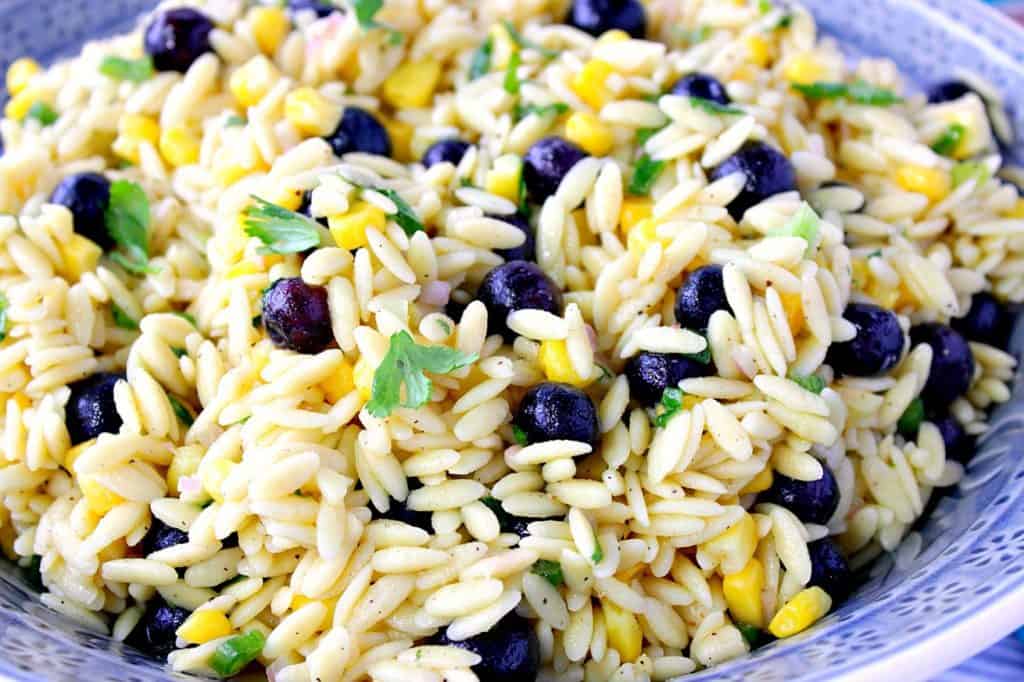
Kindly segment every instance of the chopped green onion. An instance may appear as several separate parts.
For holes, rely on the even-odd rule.
[[[430,398],[433,384],[424,373],[446,374],[466,366],[476,361],[478,355],[465,353],[442,346],[423,346],[416,343],[408,332],[402,331],[391,335],[388,352],[374,374],[371,400],[365,405],[370,414],[380,418],[388,416],[399,406],[417,408],[425,404]],[[401,389],[404,384],[406,396],[402,401]]]
[[[792,218],[782,227],[768,232],[769,236],[795,236],[804,239],[807,243],[807,254],[811,254],[817,244],[821,227],[821,220],[808,203],[803,202]]]
[[[557,587],[564,583],[564,576],[559,562],[549,560],[540,559],[531,567],[531,572],[542,577],[552,585]]]
[[[210,667],[218,674],[224,677],[231,677],[242,671],[247,665],[258,657],[262,651],[265,641],[264,635],[259,630],[253,630],[241,635],[235,636],[221,643],[216,649],[209,663]]]
[[[925,415],[924,404],[920,397],[916,397],[908,406],[897,422],[897,430],[907,439],[915,438],[924,419]]]
[[[889,106],[903,101],[903,98],[889,90],[873,86],[863,81],[857,81],[850,84],[838,82],[817,82],[809,84],[792,83],[790,87],[811,99],[847,99],[860,104],[875,106]]]
[[[803,375],[791,373],[788,378],[806,390],[819,395],[825,389],[825,383],[823,379],[818,376],[813,374],[809,375]]]
[[[595,532],[594,536],[595,548],[591,556],[593,564],[599,564],[603,560],[604,556],[603,550],[601,546],[600,541]]]
[[[181,422],[187,426],[191,426],[194,422],[194,418],[188,408],[175,396],[171,394],[167,394],[168,399],[175,414]]]
[[[877,249],[867,254],[866,258],[869,259],[878,257],[882,257],[883,253],[881,249]]]
[[[425,227],[411,206],[400,196],[398,192],[392,189],[377,189],[377,191],[385,196],[395,204],[398,210],[397,214],[391,216],[407,235],[411,237],[417,232],[425,231]]]
[[[149,79],[156,73],[151,58],[147,56],[137,59],[127,59],[115,56],[107,56],[102,61],[99,67],[100,73],[116,80],[128,81],[139,83]]]
[[[518,74],[518,69],[521,64],[521,57],[519,52],[513,52],[508,61],[506,68],[503,84],[504,90],[510,94],[515,95],[519,95],[521,83]]]
[[[537,51],[547,58],[554,58],[558,56],[558,51],[549,49],[539,45],[525,38],[518,30],[512,22],[507,19],[503,19],[502,24],[508,33],[511,40],[521,49],[533,49]]]
[[[669,387],[664,390],[660,403],[664,410],[654,418],[654,422],[657,427],[664,428],[668,423],[682,408],[684,394],[682,390],[676,387]]]
[[[654,161],[647,154],[643,154],[637,161],[635,169],[628,188],[629,193],[636,196],[645,196],[649,194],[654,184],[664,169],[665,165],[665,161]]]
[[[753,649],[757,647],[761,639],[762,633],[760,629],[752,625],[740,622],[736,622],[735,625],[750,648]]]
[[[543,105],[534,104],[524,105],[517,103],[514,108],[514,118],[518,121],[532,114],[543,118],[549,116],[559,116],[566,113],[571,109],[568,105],[562,102],[556,102],[551,104]]]
[[[976,181],[976,187],[984,184],[991,176],[991,171],[986,163],[978,161],[964,161],[955,165],[951,172],[951,176],[954,188],[972,179]]]
[[[123,329],[132,330],[137,330],[139,327],[137,321],[132,318],[119,307],[115,304],[111,304],[111,309],[112,315],[116,326]]]
[[[664,128],[642,128],[637,130],[636,135],[636,143],[639,147],[645,145],[649,139],[662,130]]]
[[[949,156],[955,152],[966,134],[967,130],[963,124],[959,123],[953,123],[932,143],[931,148],[937,153],[945,156]]]
[[[724,105],[709,99],[691,96],[687,99],[693,107],[708,113],[716,115],[742,115],[746,113],[741,109]]]
[[[51,125],[58,120],[58,115],[56,111],[46,103],[41,101],[36,101],[29,109],[25,117],[27,119],[33,119],[37,121],[44,127]]]
[[[513,424],[512,427],[513,435],[516,441],[519,445],[524,446],[528,444],[528,439],[527,435],[523,429],[517,425]]]
[[[232,114],[226,118],[224,123],[225,127],[238,127],[246,125],[247,122],[246,119],[236,114]]]
[[[469,75],[469,80],[475,80],[489,73],[491,68],[493,49],[493,39],[489,36],[477,49],[472,56],[470,64]]]

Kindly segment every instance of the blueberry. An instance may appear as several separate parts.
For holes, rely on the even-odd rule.
[[[167,604],[163,599],[157,596],[147,604],[146,609],[139,622],[129,636],[126,642],[144,652],[162,659],[175,649],[176,631],[191,614],[188,610]]]
[[[936,414],[928,418],[938,429],[943,439],[947,458],[965,464],[973,457],[975,449],[974,439],[968,436],[960,422],[953,416],[949,414]]]
[[[542,139],[529,148],[524,158],[523,177],[530,197],[536,204],[541,204],[549,197],[555,193],[561,182],[571,169],[581,160],[587,156],[579,147],[559,137],[548,137]],[[575,209],[575,206],[567,208]]]
[[[323,18],[337,11],[341,11],[341,9],[327,0],[288,0],[288,11],[294,15],[302,11],[310,11],[314,12],[318,18]]]
[[[432,513],[425,511],[417,511],[409,509],[405,503],[391,498],[388,510],[384,512],[378,511],[375,507],[371,505],[372,518],[377,519],[381,519],[401,522],[424,530],[429,533],[433,533],[432,521]]]
[[[376,117],[366,110],[355,107],[347,107],[335,131],[325,138],[332,148],[335,155],[339,157],[351,152],[359,152],[381,156],[390,156],[392,152],[392,146],[390,138],[386,130]]]
[[[461,319],[463,314],[468,304],[467,302],[463,302],[452,296],[444,307],[444,314],[457,324]]]
[[[777,504],[791,510],[802,522],[823,525],[829,521],[839,504],[839,489],[836,479],[828,466],[823,464],[823,477],[815,481],[802,481],[793,479],[778,472],[774,472],[772,487],[760,494],[758,501]]]
[[[928,103],[940,103],[952,101],[959,99],[969,93],[974,92],[974,90],[964,82],[957,80],[950,80],[937,83],[929,88],[927,92]]]
[[[451,641],[443,630],[431,640],[443,646],[451,646],[476,653],[482,658],[481,662],[473,667],[473,671],[480,680],[488,682],[536,682],[540,665],[540,647],[536,634],[528,621],[512,611],[486,632],[461,641]]]
[[[214,25],[206,15],[192,8],[180,7],[158,13],[144,31],[144,49],[151,57],[155,68],[160,71],[175,71],[183,73],[202,55],[212,51],[209,37]]]
[[[65,408],[65,422],[73,446],[97,437],[102,433],[117,433],[122,425],[122,420],[116,409],[114,401],[114,387],[117,381],[125,378],[124,375],[111,373],[98,373],[69,385],[70,397]]]
[[[94,242],[105,250],[112,248],[114,243],[106,228],[105,213],[110,201],[110,181],[100,174],[88,172],[66,176],[55,188],[50,198],[50,203],[66,206],[72,213],[74,231]]]
[[[471,146],[468,142],[453,138],[440,140],[431,145],[425,152],[422,159],[422,163],[428,168],[443,162],[447,162],[457,166]]]
[[[262,320],[271,340],[276,346],[308,354],[318,353],[326,349],[334,339],[327,299],[327,292],[324,287],[306,284],[300,277],[277,279],[263,296]]]
[[[743,174],[745,181],[743,188],[727,207],[731,216],[738,222],[747,210],[775,194],[796,190],[796,175],[793,166],[783,153],[766,143],[755,141],[744,143],[742,148],[713,169],[710,174],[711,180],[717,180],[738,172]]]
[[[726,297],[723,279],[723,268],[719,265],[708,265],[697,269],[688,275],[677,291],[675,306],[676,321],[683,327],[702,332],[707,329],[709,320],[713,313],[719,310],[732,311]]]
[[[853,590],[853,576],[846,559],[832,540],[827,537],[807,544],[812,568],[811,578],[807,586],[815,586],[819,587],[829,594],[834,601],[843,601]]]
[[[691,73],[679,79],[671,88],[671,94],[676,95],[699,98],[712,101],[727,106],[731,101],[723,84],[713,76],[701,73]]]
[[[523,232],[526,238],[522,245],[507,249],[494,249],[496,253],[507,261],[536,261],[534,232],[526,217],[519,213],[509,215],[490,215],[489,217],[511,224]]]
[[[597,37],[610,30],[616,29],[624,31],[634,38],[641,39],[645,37],[647,21],[643,5],[637,0],[574,0],[566,23]]]
[[[660,401],[666,388],[675,387],[684,379],[708,376],[714,373],[714,368],[710,363],[706,364],[684,355],[649,352],[645,351],[633,356],[625,365],[625,373],[629,384],[631,397],[646,406],[654,406]]]
[[[911,328],[910,334],[912,345],[925,343],[931,346],[933,352],[928,379],[921,394],[926,404],[937,409],[949,405],[957,398],[965,394],[973,377],[975,366],[973,355],[967,342],[960,333],[945,325],[937,323],[924,323]]]
[[[506,321],[509,314],[514,311],[524,309],[539,309],[558,315],[562,313],[563,301],[561,292],[555,283],[551,281],[537,265],[524,261],[512,261],[496,267],[487,274],[479,287],[477,298],[485,304],[488,312],[488,334],[500,334],[511,344],[517,335],[507,327]]]
[[[572,386],[560,383],[546,382],[531,387],[522,398],[513,423],[524,432],[528,443],[534,443],[555,440],[571,440],[587,443],[596,447],[600,434],[596,407],[587,394]]]
[[[980,292],[972,297],[970,308],[965,316],[951,320],[951,326],[968,340],[981,342],[1004,349],[1007,347],[1012,332],[1014,319],[1011,312],[988,292]]]
[[[481,500],[495,515],[498,520],[501,533],[513,533],[521,538],[529,535],[528,527],[530,523],[545,519],[523,517],[512,514],[504,509],[501,502],[495,498],[491,497],[486,497]]]
[[[189,539],[188,533],[177,528],[168,525],[154,517],[150,528],[144,537],[142,543],[143,552],[145,556],[158,551],[174,546],[187,543]]]
[[[844,312],[844,318],[855,326],[856,336],[851,340],[839,343],[833,343],[828,352],[827,361],[835,371],[841,374],[866,377],[875,376],[885,372],[895,366],[902,353],[904,342],[904,334],[894,313],[875,305],[864,303],[850,303]]]

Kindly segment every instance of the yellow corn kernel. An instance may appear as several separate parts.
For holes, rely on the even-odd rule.
[[[588,382],[587,377],[580,377],[575,371],[572,366],[567,348],[566,342],[562,340],[546,340],[541,343],[538,355],[538,360],[548,379],[552,381],[566,383],[579,387],[585,386]]]
[[[851,260],[851,269],[852,281],[855,288],[866,289],[872,278],[872,274],[866,259],[856,258]]]
[[[787,322],[794,337],[800,333],[804,326],[804,313],[802,307],[802,302],[800,294],[796,293],[787,293],[779,292],[780,299],[787,318]]]
[[[808,628],[827,614],[831,607],[832,599],[824,590],[817,586],[803,589],[791,599],[775,614],[769,625],[769,630],[775,637],[782,638],[792,636]]]
[[[765,583],[765,574],[762,564],[753,557],[741,571],[724,577],[722,584],[724,596],[730,612],[735,620],[760,628],[764,626],[764,614],[762,600],[762,593]]]
[[[573,78],[571,86],[575,93],[585,102],[595,110],[600,110],[604,105],[611,98],[612,94],[606,85],[606,81],[613,71],[611,64],[601,60],[589,60]]]
[[[159,140],[159,150],[164,159],[173,167],[178,167],[195,164],[199,161],[200,147],[200,141],[187,127],[179,125],[162,130]]]
[[[175,450],[173,457],[167,471],[167,481],[170,492],[175,495],[180,495],[179,483],[183,477],[194,475],[198,469],[204,451],[196,446],[185,446]]]
[[[659,237],[657,233],[659,222],[653,218],[646,218],[637,223],[633,228],[629,230],[627,238],[627,247],[631,253],[639,257],[643,255],[647,249],[656,243],[660,243],[663,247],[672,242],[670,239]]]
[[[35,60],[26,57],[15,60],[9,67],[6,73],[6,85],[9,95],[13,97],[21,93],[28,85],[31,79],[37,74],[41,72],[41,67]]]
[[[334,613],[337,605],[338,597],[325,600],[315,600],[301,594],[295,593],[292,598],[291,609],[293,612],[298,610],[304,606],[315,601],[322,603],[327,607],[327,612],[323,621],[324,627],[328,627],[333,623]]]
[[[74,282],[79,280],[84,273],[94,271],[102,254],[102,248],[91,240],[74,232],[66,242],[59,241],[58,245],[63,257],[63,265],[62,274],[70,281]]]
[[[274,54],[291,29],[291,23],[285,12],[279,7],[266,6],[268,7],[255,7],[249,13],[249,24],[254,38],[261,51],[267,54]]]
[[[635,615],[621,608],[609,600],[602,600],[602,608],[609,645],[618,651],[622,662],[633,662],[640,656],[642,649],[642,641],[643,637],[640,625]]]
[[[233,265],[226,271],[226,279],[232,279],[244,276],[256,274],[261,271],[257,264],[251,261],[242,261]]]
[[[788,60],[783,70],[783,77],[791,83],[806,85],[822,80],[825,74],[825,70],[822,64],[812,52],[804,52],[794,56]]]
[[[251,59],[232,73],[228,86],[230,91],[238,103],[243,107],[250,107],[258,104],[278,80],[279,73],[273,62],[263,55],[258,55]],[[301,92],[297,90],[293,92]]]
[[[598,38],[598,44],[609,44],[618,43],[630,40],[631,36],[626,32],[620,29],[613,29],[605,32]]]
[[[386,227],[387,215],[379,208],[366,202],[359,201],[346,214],[338,216],[332,216],[328,218],[329,229],[336,243],[340,247],[350,250],[360,248],[368,243],[366,233],[367,227],[373,227],[380,231]]]
[[[354,373],[352,366],[346,362],[342,362],[341,366],[338,371],[322,382],[321,386],[330,402],[335,403],[345,396],[355,388]]]
[[[629,197],[623,200],[620,215],[620,223],[623,234],[628,235],[631,230],[640,222],[651,217],[653,208],[653,201],[647,198]]]
[[[200,472],[201,476],[201,482],[206,493],[217,502],[223,502],[222,486],[225,480],[231,472],[238,465],[229,459],[220,459],[212,463],[203,467]]]
[[[311,136],[322,136],[330,134],[336,127],[342,113],[341,108],[328,100],[315,89],[308,87],[303,87],[290,92],[285,99],[285,117],[298,131]]]
[[[771,59],[771,46],[767,40],[762,36],[758,35],[749,35],[744,41],[750,61],[757,66],[763,68],[767,66]]]
[[[229,155],[215,159],[212,171],[214,177],[221,187],[225,187],[230,186],[251,172],[264,168],[263,164],[258,164],[253,168],[249,168],[239,163]]]
[[[430,104],[441,75],[441,63],[428,59],[420,61],[404,63],[392,72],[383,83],[383,98],[396,109],[407,108],[423,108]]]
[[[615,140],[612,130],[594,114],[585,112],[576,112],[570,116],[566,122],[566,136],[568,140],[575,143],[592,156],[604,156],[612,150]]]
[[[1024,218],[1024,199],[1018,199],[1014,207],[1010,211],[1006,213],[1007,216],[1013,218]]]
[[[372,386],[375,373],[375,369],[370,367],[369,363],[361,357],[355,364],[353,368],[353,379],[355,386],[364,400],[369,400],[372,396]]]
[[[101,485],[92,475],[80,476],[78,482],[89,509],[94,513],[101,516],[125,501],[123,497]]]
[[[74,472],[74,463],[81,454],[83,452],[97,442],[96,439],[90,439],[71,448],[67,451],[65,455],[63,467],[70,472]],[[29,406],[27,405],[22,405],[22,410]]]
[[[111,147],[115,154],[133,163],[139,163],[139,150],[142,143],[147,142],[157,148],[161,133],[160,126],[156,120],[147,116],[136,114],[127,114],[120,119],[118,127],[118,135]]]
[[[485,182],[487,191],[491,193],[517,203],[519,199],[520,185],[522,173],[522,159],[514,154],[506,154],[495,159],[492,169],[488,171]]]
[[[341,79],[345,82],[350,84],[355,82],[361,76],[361,69],[358,50],[353,50],[343,65],[340,71]]]
[[[12,96],[5,106],[5,116],[13,120],[20,121],[25,118],[32,106],[38,101],[44,100],[44,94],[39,88],[33,87],[26,87],[16,95]]]
[[[896,171],[896,182],[905,190],[924,195],[934,201],[939,201],[949,194],[951,187],[951,182],[949,174],[942,170],[909,164],[905,164],[898,167]]]
[[[176,636],[192,644],[203,644],[217,638],[226,636],[233,631],[230,621],[222,612],[211,609],[206,609],[192,613],[176,632]]]
[[[773,472],[771,468],[766,467],[749,482],[740,492],[740,494],[752,494],[761,492],[769,489],[773,482]]]
[[[415,129],[411,125],[397,119],[382,119],[382,124],[385,128],[391,140],[393,149],[392,154],[395,159],[401,162],[409,162],[413,160],[410,149]]]
[[[741,571],[754,554],[758,541],[757,525],[750,514],[744,513],[741,518],[724,532],[699,546],[705,554],[719,561],[722,574],[726,576]]]

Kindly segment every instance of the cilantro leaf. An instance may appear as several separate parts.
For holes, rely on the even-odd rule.
[[[55,110],[46,103],[41,101],[36,101],[29,109],[25,116],[25,119],[32,119],[36,120],[44,127],[51,125],[58,120],[59,116]]]
[[[259,197],[252,195],[256,203],[247,207],[243,213],[246,234],[260,239],[266,246],[260,249],[260,253],[287,254],[300,252],[321,246],[321,227],[309,217],[273,204]]]
[[[518,69],[521,64],[521,57],[519,51],[512,53],[508,61],[503,82],[503,87],[506,92],[513,95],[519,95],[521,83],[518,73]]]
[[[167,397],[175,414],[181,422],[187,426],[191,426],[194,422],[194,418],[192,415],[190,410],[174,395],[168,393]]]
[[[539,559],[531,568],[531,572],[542,577],[552,585],[557,587],[564,583],[564,576],[559,562],[543,559]]]
[[[820,232],[821,220],[815,212],[807,202],[803,202],[800,207],[790,220],[782,227],[769,232],[767,236],[795,236],[804,239],[807,243],[807,253],[810,254],[817,243]]]
[[[916,397],[908,406],[897,422],[897,429],[906,439],[915,438],[925,417],[924,404],[920,397]]]
[[[700,97],[692,96],[688,98],[691,105],[696,108],[708,113],[716,115],[743,115],[745,112],[741,109],[724,105],[712,100]]]
[[[351,0],[351,4],[355,15],[360,26],[363,30],[370,30],[378,28],[384,29],[389,32],[389,43],[393,45],[400,44],[404,38],[403,34],[399,31],[391,27],[377,21],[375,17],[384,4],[383,0]]]
[[[139,328],[137,321],[132,318],[119,307],[115,304],[111,304],[111,309],[112,315],[116,326],[123,329],[136,330]]]
[[[392,189],[378,189],[379,192],[391,200],[397,207],[398,213],[392,216],[395,221],[409,237],[417,232],[426,230],[424,226],[410,205],[400,196],[398,192]]]
[[[475,80],[489,73],[491,67],[493,51],[493,39],[489,36],[477,49],[472,56],[470,64],[469,75],[469,80]]]
[[[239,127],[248,124],[245,118],[236,114],[232,114],[226,118],[224,124],[225,127]]]
[[[6,338],[8,330],[8,308],[9,304],[6,296],[2,293],[0,293],[0,343]]]
[[[945,156],[949,156],[955,152],[966,134],[967,130],[963,124],[959,123],[953,123],[932,143],[931,148],[937,153]]]
[[[863,81],[859,81],[849,84],[838,82],[819,82],[809,84],[791,83],[791,88],[811,99],[815,100],[824,99],[847,99],[860,104],[875,106],[889,106],[903,101],[903,98],[889,90],[877,87]]]
[[[533,49],[537,51],[547,58],[554,58],[558,56],[558,52],[539,45],[527,39],[522,35],[511,21],[507,19],[503,19],[502,24],[508,33],[511,40],[521,49]]]
[[[148,238],[148,230],[151,220],[150,204],[145,192],[138,184],[125,180],[116,180],[110,186],[110,199],[105,214],[105,221],[108,232],[115,243],[123,249],[124,253],[115,253],[110,255],[112,260],[134,274],[142,274],[155,272],[149,265]]]
[[[128,81],[139,83],[150,79],[155,73],[152,59],[148,56],[137,59],[130,59],[114,56],[107,56],[102,61],[99,67],[100,73],[116,80]]]
[[[174,314],[184,319],[190,323],[194,327],[198,328],[198,324],[196,318],[191,314],[187,312],[174,312]]]
[[[664,428],[668,423],[682,408],[684,394],[682,390],[677,387],[670,387],[665,389],[661,398],[660,405],[664,408],[663,412],[655,417],[654,422],[656,426]]]
[[[522,446],[526,446],[528,443],[528,439],[527,435],[523,429],[517,425],[513,424],[512,429],[514,437],[517,443]]]
[[[516,121],[521,120],[532,114],[540,117],[555,116],[560,116],[568,112],[571,108],[563,102],[555,102],[547,105],[534,104],[524,105],[518,102],[514,108],[514,117]]]
[[[955,165],[951,171],[951,175],[953,186],[957,187],[964,183],[972,179],[976,181],[976,187],[983,184],[992,176],[988,166],[984,162],[976,161],[964,161]]]
[[[791,373],[788,378],[806,390],[819,395],[825,389],[825,381],[818,376],[813,374],[809,375],[803,375]]]
[[[628,192],[633,195],[640,196],[645,196],[649,194],[653,185],[657,180],[665,166],[665,161],[654,161],[647,154],[643,154],[637,161],[635,169],[628,188]]]
[[[468,355],[456,350],[441,346],[422,346],[416,343],[408,332],[402,331],[391,335],[388,352],[375,372],[372,387],[372,397],[367,406],[368,412],[377,417],[386,417],[399,405],[410,408],[420,407],[429,400],[433,384],[424,373],[446,374],[475,362],[478,357],[474,354]],[[401,388],[404,383],[406,392],[405,400],[401,400]]]
[[[754,626],[736,620],[735,625],[740,632],[743,638],[752,649],[756,648],[761,639],[762,634],[761,630]]]

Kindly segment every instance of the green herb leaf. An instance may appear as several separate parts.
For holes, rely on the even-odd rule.
[[[638,146],[642,146],[646,144],[648,140],[663,129],[663,128],[642,128],[637,130],[635,139]]]
[[[179,359],[187,355],[188,353],[186,349],[175,347],[170,347],[173,354]]]
[[[628,188],[629,193],[636,196],[646,196],[650,193],[651,189],[664,169],[665,165],[665,161],[654,161],[647,154],[643,154],[637,161],[635,169]]]
[[[444,374],[457,370],[476,361],[478,355],[465,353],[442,346],[422,346],[416,343],[408,332],[402,331],[392,335],[388,352],[375,373],[372,386],[372,397],[367,406],[369,413],[380,418],[388,416],[397,407],[417,408],[429,401],[433,383],[426,377],[425,372]],[[401,396],[401,388],[404,383],[406,396],[403,402]]]
[[[595,532],[594,536],[595,548],[591,556],[592,562],[595,564],[599,564],[603,560],[604,556],[603,550],[601,546],[600,541]]]
[[[512,429],[515,440],[519,445],[524,446],[528,445],[528,439],[527,435],[523,429],[517,425],[513,424]]]
[[[512,41],[521,49],[533,49],[537,51],[547,58],[554,58],[558,56],[558,52],[539,45],[527,39],[522,35],[511,21],[503,18],[502,23],[509,35]]]
[[[525,105],[517,103],[514,108],[514,118],[518,121],[523,119],[532,114],[541,117],[556,116],[560,116],[568,112],[571,108],[563,102],[555,102],[555,103],[544,105],[535,104]]]
[[[692,106],[707,113],[718,115],[742,115],[746,113],[739,108],[727,106],[711,100],[699,97],[688,97],[689,101]]]
[[[540,559],[531,567],[531,572],[542,577],[552,585],[558,587],[564,583],[564,576],[559,562],[548,560]]]
[[[442,319],[437,319],[437,323],[440,329],[446,334],[452,334],[452,329],[448,322]]]
[[[150,79],[155,72],[151,58],[147,56],[137,59],[130,59],[114,56],[106,56],[100,64],[99,70],[102,74],[114,79],[139,83]]]
[[[772,28],[772,30],[777,30],[786,29],[790,27],[794,19],[793,15],[791,13],[787,13],[782,15],[776,23]]]
[[[760,14],[766,14],[770,12],[774,7],[773,3],[769,0],[758,0],[758,7]]]
[[[108,232],[115,243],[123,249],[123,254],[111,254],[111,259],[134,274],[146,274],[154,271],[149,265],[148,238],[148,229],[151,221],[150,204],[145,192],[138,184],[125,180],[116,180],[110,186],[110,199],[105,214],[105,221]]]
[[[529,220],[532,214],[532,209],[528,200],[528,192],[525,180],[525,175],[521,166],[520,170],[518,190],[518,202],[519,211]]]
[[[711,360],[711,356],[710,345],[707,345],[704,350],[698,353],[694,353],[684,354],[685,357],[705,365],[710,364]]]
[[[676,387],[668,387],[663,393],[660,403],[664,410],[654,418],[654,422],[657,427],[664,428],[668,423],[682,408],[684,393],[682,390]]]
[[[172,394],[167,394],[168,399],[175,414],[180,421],[187,426],[191,426],[194,422],[194,418],[189,410],[177,397]]]
[[[247,124],[247,120],[243,117],[236,114],[232,114],[226,118],[224,123],[225,127],[238,127],[243,126]]]
[[[8,331],[8,307],[9,305],[8,300],[4,294],[0,292],[0,342],[6,339]]]
[[[198,329],[198,324],[196,318],[191,314],[187,312],[174,312],[174,314],[184,319]]]
[[[964,161],[955,165],[951,171],[951,175],[953,186],[957,187],[966,182],[972,179],[976,181],[976,187],[984,184],[991,176],[991,171],[986,163],[978,161]]]
[[[953,123],[932,143],[931,148],[937,153],[945,156],[949,156],[955,152],[966,134],[967,130],[963,124],[959,123]]]
[[[882,257],[883,253],[881,249],[877,249],[867,254],[866,258],[869,259],[878,257]]]
[[[208,664],[218,674],[223,677],[230,677],[237,674],[259,656],[265,643],[265,636],[259,630],[252,630],[242,635],[236,636],[222,642],[216,649]]]
[[[743,638],[752,649],[757,647],[761,639],[762,634],[761,630],[754,626],[737,621],[735,625],[740,632]]]
[[[924,402],[918,397],[913,400],[908,406],[897,422],[897,429],[905,438],[910,439],[915,438],[925,417]]]
[[[807,254],[811,253],[817,244],[821,226],[821,220],[815,212],[807,202],[803,202],[792,218],[782,227],[768,232],[769,236],[795,236],[804,239],[807,243]]]
[[[512,53],[508,61],[503,82],[503,87],[506,92],[513,95],[519,95],[521,83],[518,74],[518,69],[521,64],[521,57],[519,51]]]
[[[614,376],[610,369],[603,365],[599,363],[595,363],[602,374],[598,381],[605,381],[610,380],[614,378]]]
[[[260,249],[260,253],[286,254],[300,252],[321,246],[321,226],[309,217],[268,202],[261,198],[253,195],[255,203],[244,210],[246,234],[260,239],[266,246]]]
[[[351,4],[360,27],[366,30],[370,30],[378,28],[386,30],[390,33],[388,40],[391,45],[400,44],[404,39],[403,33],[391,27],[377,21],[375,17],[384,4],[383,0],[351,0]]]
[[[825,383],[823,379],[818,376],[813,374],[809,375],[803,375],[791,373],[788,378],[806,390],[819,395],[825,389]]]
[[[493,39],[489,36],[477,49],[472,56],[470,64],[469,75],[470,81],[475,80],[489,73],[491,68],[493,51]]]
[[[55,110],[46,103],[41,101],[36,101],[29,109],[25,116],[25,119],[32,119],[36,120],[44,127],[51,125],[58,120],[59,116]]]
[[[120,307],[112,303],[111,308],[112,315],[116,326],[123,329],[136,330],[139,328],[137,321],[132,318],[123,311]]]
[[[397,215],[391,216],[407,235],[411,236],[417,232],[426,230],[424,226],[410,205],[393,189],[378,189],[377,191],[389,198],[396,206],[398,210]]]
[[[838,82],[817,82],[809,84],[792,83],[791,87],[810,99],[847,99],[860,104],[875,106],[889,106],[903,101],[903,98],[888,90],[871,85],[863,81],[857,81],[850,84]]]

